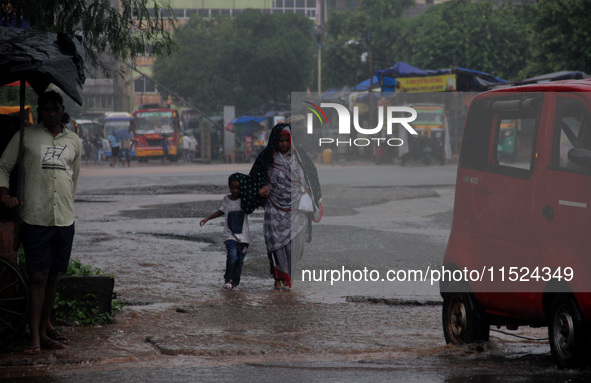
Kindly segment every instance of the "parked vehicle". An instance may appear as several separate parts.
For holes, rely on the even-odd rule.
[[[108,137],[115,130],[119,130],[130,131],[132,123],[132,117],[130,113],[124,112],[109,112],[105,114],[104,121],[104,137]]]
[[[102,137],[107,138],[114,133],[118,133],[115,135],[127,134],[124,132],[130,132],[132,124],[132,117],[130,113],[126,112],[106,112],[104,118],[104,126],[103,130],[104,134]],[[112,153],[110,147],[104,151],[105,157],[111,157]],[[135,156],[135,152],[132,148],[132,157]]]
[[[81,139],[90,141],[96,136],[103,137],[103,127],[99,123],[89,120],[81,119],[73,120],[74,124],[74,132],[78,134]]]
[[[399,155],[403,166],[412,160],[419,161],[426,165],[430,165],[434,161],[442,165],[451,157],[451,148],[444,105],[424,104],[409,105],[417,111],[417,117],[411,124],[415,130],[420,134],[416,135],[411,135],[404,132],[404,140],[406,144],[400,150]]]
[[[502,120],[500,126],[500,131],[497,150],[500,156],[510,161],[515,161],[517,156],[516,139],[516,132],[517,134],[516,124],[515,120]]]
[[[457,177],[453,224],[443,264],[455,277],[440,281],[440,289],[443,300],[442,322],[446,342],[456,344],[488,341],[491,324],[513,330],[519,326],[548,327],[551,352],[559,367],[575,367],[588,363],[588,345],[591,338],[591,237],[588,232],[591,225],[591,80],[570,80],[501,89],[480,94],[471,102],[464,128]],[[504,121],[513,121],[518,129],[512,135],[520,155],[513,160],[506,158],[507,148]]]

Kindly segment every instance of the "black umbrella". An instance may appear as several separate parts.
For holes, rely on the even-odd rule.
[[[0,85],[4,85],[15,81],[24,80],[28,82],[38,95],[43,93],[51,82],[75,101],[82,106],[82,86],[85,80],[84,67],[84,50],[80,42],[62,33],[53,33],[27,29],[0,27]]]

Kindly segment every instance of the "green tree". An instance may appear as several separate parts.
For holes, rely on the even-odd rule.
[[[591,30],[588,25],[591,18],[591,7],[588,0],[538,0],[529,6],[528,20],[531,20],[532,34],[533,59],[529,62],[527,68],[524,72],[524,76],[533,76],[545,73],[566,70],[578,70],[591,74]]]
[[[402,12],[413,2],[402,0],[397,1],[376,0],[362,2],[355,12],[347,11],[332,13],[327,26],[328,34],[326,47],[323,53],[324,67],[324,84],[333,87],[352,85],[369,77],[370,72],[392,66],[399,60],[424,69],[436,69],[457,66],[483,71],[509,79],[516,79],[531,58],[531,40],[527,21],[530,13],[525,5],[496,5],[491,2],[474,2],[467,0],[452,0],[429,7],[426,12],[407,20],[402,18]],[[363,53],[370,51],[370,61],[363,62],[359,59]]]
[[[349,86],[366,79],[377,69],[381,69],[393,65],[398,56],[395,47],[403,28],[402,12],[413,4],[413,0],[363,0],[357,9],[331,13],[327,25],[327,31],[326,44],[323,50],[323,88]]]
[[[19,106],[20,87],[18,86],[2,86],[0,89],[0,106]],[[26,100],[33,100],[31,102],[36,102],[37,98],[36,94],[30,87],[26,87],[25,94],[26,96]]]
[[[509,79],[516,78],[520,70],[524,68],[531,55],[527,25],[523,20],[525,12],[524,7],[505,5],[497,7],[490,2],[473,3],[469,0],[453,0],[429,8],[425,13],[408,21],[404,29],[402,38],[398,40],[396,49],[400,54],[401,60],[424,69],[435,69],[456,66],[483,71],[498,76]]]
[[[144,53],[147,46],[151,46],[151,52],[155,55],[170,52],[176,47],[167,28],[174,26],[174,19],[166,19],[165,15],[173,16],[170,7],[160,0],[132,0],[120,1],[120,10],[113,8],[110,0],[93,0],[83,1],[61,0],[21,0],[17,1],[0,1],[0,22],[18,25],[22,23],[35,29],[53,32],[61,32],[74,36],[79,36],[86,51],[88,66],[102,69],[105,75],[115,75],[118,71],[104,62],[107,56],[120,60],[133,59]]]
[[[247,10],[234,18],[222,17],[212,19],[194,18],[176,30],[174,36],[179,48],[178,52],[158,58],[153,67],[155,80],[199,107],[208,114],[219,113],[224,105],[235,105],[239,114],[268,102],[289,103],[290,92],[305,91],[310,82],[314,60],[314,46],[313,23],[303,15],[286,14],[282,15],[267,15],[254,10]]]

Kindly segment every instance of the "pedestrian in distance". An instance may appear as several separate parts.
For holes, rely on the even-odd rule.
[[[60,272],[66,272],[70,258],[74,234],[74,201],[80,169],[82,146],[79,136],[67,129],[61,121],[64,111],[63,100],[60,94],[54,91],[47,91],[38,98],[39,124],[25,127],[23,164],[26,170],[24,174],[24,197],[10,195],[10,174],[16,166],[19,149],[19,133],[14,135],[0,159],[0,203],[8,209],[22,208],[22,224],[21,228],[22,240],[29,280],[30,294],[29,326],[30,334],[29,344],[25,351],[26,355],[39,355],[42,349],[63,349],[68,347],[66,342],[60,342],[51,338],[53,330],[49,319],[54,302],[55,294]]]
[[[121,137],[120,146],[120,156],[122,165],[124,168],[126,163],[129,168],[130,167],[131,157],[131,153],[133,146],[133,137],[129,131],[122,139]]]
[[[90,138],[90,137],[82,139],[81,140],[83,144],[83,157],[85,161],[85,165],[88,165],[90,159],[93,158],[94,152],[94,148],[93,143]]]
[[[228,185],[231,193],[225,196],[219,209],[200,222],[200,226],[204,226],[209,220],[225,215],[226,217],[223,232],[223,239],[226,249],[226,270],[224,276],[224,289],[236,291],[240,289],[238,286],[240,282],[244,259],[246,255],[248,246],[251,241],[248,220],[248,215],[243,212],[241,208],[241,183],[249,177],[239,173],[233,173],[228,180]]]
[[[196,159],[198,143],[197,138],[196,140],[195,136],[192,136],[191,139],[190,147],[189,149],[190,155],[189,162],[194,162]]]
[[[101,155],[102,153],[102,158],[99,158],[99,162],[106,160],[107,156],[106,153],[110,151],[111,151],[109,140],[103,137],[101,138],[102,148]]]
[[[114,131],[109,134],[108,139],[111,150],[111,162],[110,166],[115,167],[119,159],[120,153],[120,151],[121,139],[115,135]]]
[[[99,163],[103,154],[102,151],[102,144],[101,137],[97,134],[96,134],[93,139],[92,143],[94,148],[94,154],[93,158],[95,164]]]
[[[162,161],[163,162],[166,160],[168,160],[169,150],[169,143],[167,138],[164,134],[163,136],[162,141],[162,150],[163,154]]]
[[[183,158],[184,162],[191,162],[191,152],[192,140],[188,134],[185,134],[181,139],[182,146],[183,150]]]

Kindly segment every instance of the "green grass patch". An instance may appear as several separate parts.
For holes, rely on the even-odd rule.
[[[111,303],[113,313],[99,312],[97,299],[94,294],[86,294],[83,300],[67,300],[60,297],[58,292],[55,298],[52,314],[52,321],[54,324],[76,326],[97,325],[110,323],[115,315],[122,311],[124,304],[117,299],[113,299]],[[102,269],[83,264],[79,259],[71,259],[65,276],[103,276],[114,277],[114,275],[105,273]],[[18,253],[19,261],[26,269],[26,261],[23,249],[21,248]]]

